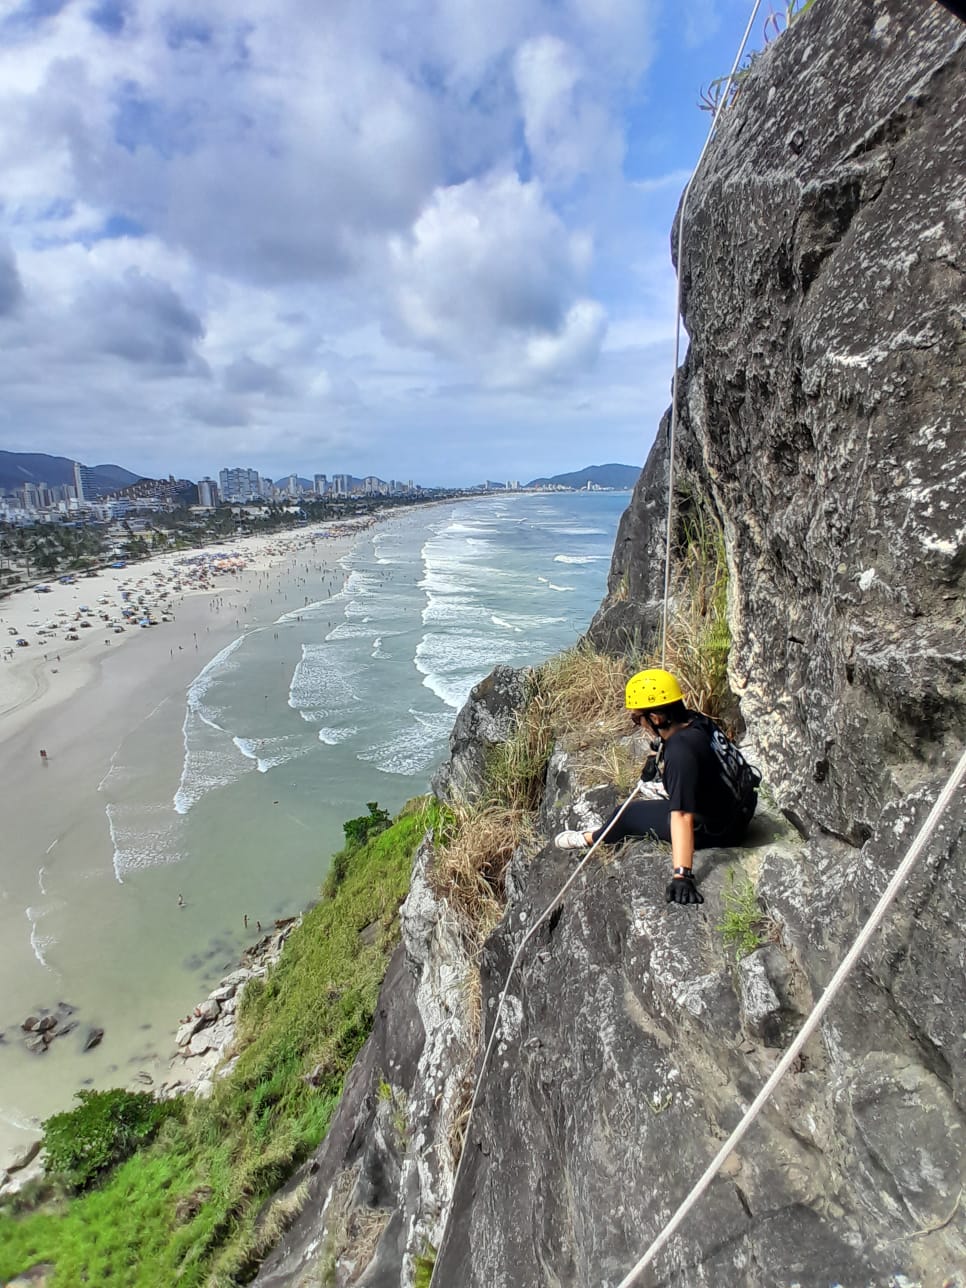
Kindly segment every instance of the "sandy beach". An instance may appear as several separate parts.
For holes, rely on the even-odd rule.
[[[178,915],[182,874],[159,868],[124,882],[110,855],[124,847],[124,803],[110,816],[113,779],[150,785],[160,765],[181,765],[185,692],[207,664],[246,632],[257,615],[261,626],[304,602],[302,581],[339,587],[343,575],[339,562],[359,536],[338,525],[338,535],[321,536],[322,527],[163,556],[51,587],[50,593],[21,592],[0,602],[0,648],[14,648],[0,664],[0,777],[5,805],[0,885],[0,974],[4,981],[0,1011],[0,1063],[4,1092],[0,1113],[0,1165],[37,1134],[38,1118],[67,1105],[77,1086],[125,1084],[136,1074],[163,1075],[177,1016],[170,1000],[184,992],[185,963],[222,928],[199,929],[198,921]],[[72,1008],[77,1032],[59,1038],[45,1054],[28,1054],[20,1026],[26,1015],[61,1004]],[[170,937],[170,951],[155,953],[155,990],[128,967],[159,933]],[[216,918],[225,899],[197,882],[193,910]],[[49,927],[58,921],[59,947],[71,935],[68,973],[49,949]],[[83,1055],[84,1034],[95,1025],[106,1026],[110,1040]],[[265,892],[252,891],[252,938],[256,917],[273,915]],[[236,938],[219,946],[219,959],[245,943],[239,914]],[[216,559],[234,550],[242,557],[210,568]],[[36,627],[48,622],[59,627],[45,638]],[[17,648],[15,638],[27,638],[30,646]],[[158,622],[141,628],[138,619]]]
[[[119,568],[100,570],[94,576],[79,574],[67,585],[57,579],[37,583],[0,601],[0,749],[16,731],[41,720],[43,715],[91,681],[101,662],[136,641],[146,683],[164,658],[156,638],[148,650],[142,649],[147,637],[161,634],[170,652],[194,648],[194,631],[184,632],[187,619],[194,620],[191,601],[236,595],[239,609],[262,573],[305,549],[320,546],[332,561],[338,559],[354,538],[345,536],[345,525],[333,525],[341,535],[317,537],[326,528],[319,526],[170,553]],[[147,618],[157,625],[142,628],[137,622]]]

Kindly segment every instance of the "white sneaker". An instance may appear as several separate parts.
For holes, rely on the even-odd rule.
[[[554,839],[554,843],[556,847],[564,850],[575,849],[584,849],[588,848],[588,844],[582,831],[572,830],[566,830],[556,835]]]

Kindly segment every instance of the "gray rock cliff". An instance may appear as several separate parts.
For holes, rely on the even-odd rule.
[[[966,28],[941,7],[912,0],[819,0],[753,64],[692,188],[681,264],[690,347],[680,382],[679,478],[721,521],[730,575],[731,680],[769,786],[746,847],[698,854],[702,909],[665,906],[666,853],[642,841],[594,864],[539,936],[509,994],[508,1015],[467,1136],[467,1157],[455,1189],[452,1144],[510,958],[526,929],[564,881],[574,862],[549,844],[554,830],[601,816],[614,793],[581,790],[563,746],[552,757],[535,839],[509,867],[506,914],[482,950],[483,1036],[467,1021],[464,992],[471,965],[447,907],[430,892],[426,845],[403,914],[405,943],[384,986],[379,1021],[353,1075],[331,1134],[307,1170],[313,1197],[256,1282],[409,1287],[436,1247],[438,1288],[614,1288],[663,1225],[767,1078],[884,888],[966,742],[964,249],[966,142],[961,126]],[[683,1288],[966,1288],[966,933],[963,929],[966,809],[960,796],[819,1033],[646,1282]],[[653,638],[660,611],[667,456],[665,421],[618,534],[607,597],[589,632],[597,645],[617,650]],[[504,671],[479,688],[463,713],[437,792],[473,795],[489,745],[508,737],[527,679]],[[766,924],[762,945],[739,963],[720,933],[734,879],[753,882]]]

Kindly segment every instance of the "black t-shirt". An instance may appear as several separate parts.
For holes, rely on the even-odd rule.
[[[711,836],[722,836],[733,830],[738,821],[739,810],[735,794],[723,776],[721,763],[713,749],[707,732],[697,726],[688,726],[675,732],[664,744],[664,766],[662,780],[668,795],[671,810],[694,814],[696,828]]]

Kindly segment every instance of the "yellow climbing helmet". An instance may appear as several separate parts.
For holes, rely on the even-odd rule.
[[[683,693],[675,677],[663,669],[653,668],[638,672],[628,680],[625,691],[625,707],[630,710],[653,710],[683,699]]]

